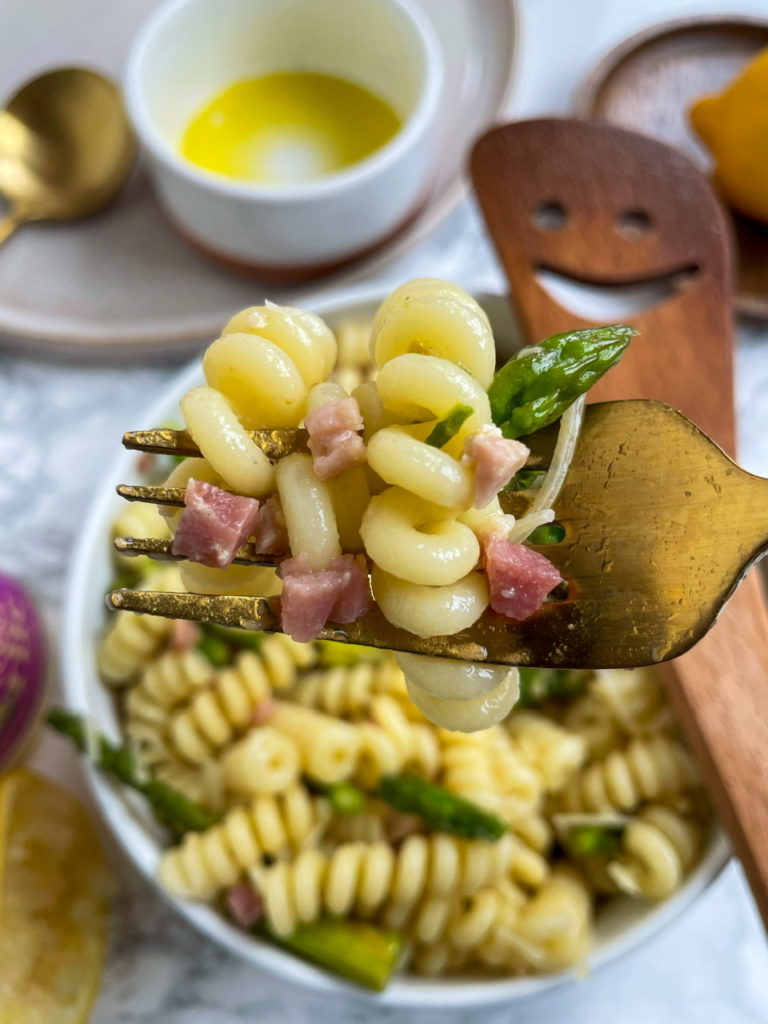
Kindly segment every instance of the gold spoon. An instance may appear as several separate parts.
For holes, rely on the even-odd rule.
[[[0,114],[0,191],[9,202],[10,209],[0,223],[0,245],[22,224],[29,221],[75,219],[98,210],[112,199],[126,178],[136,153],[136,143],[124,110],[121,93],[115,84],[96,72],[78,68],[65,68],[45,73],[23,85]]]

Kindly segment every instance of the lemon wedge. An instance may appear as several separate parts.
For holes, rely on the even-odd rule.
[[[22,769],[0,777],[0,1024],[75,1024],[86,1021],[98,991],[105,954],[110,878],[96,830],[84,807],[73,795],[49,779]]]

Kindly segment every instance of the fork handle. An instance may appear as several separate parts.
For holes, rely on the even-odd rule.
[[[764,925],[768,930],[768,612],[762,596],[759,574],[754,569],[729,601],[715,626],[695,647],[668,667],[674,675],[665,689],[697,758],[705,783],[743,867]]]

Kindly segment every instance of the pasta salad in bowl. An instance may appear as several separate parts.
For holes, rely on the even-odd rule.
[[[268,381],[276,359],[242,346],[252,310],[239,315],[205,356],[205,384],[198,366],[184,372],[144,421],[178,424],[179,409],[205,457],[182,461],[123,453],[86,523],[71,574],[63,656],[68,711],[54,713],[54,724],[123,785],[90,771],[100,806],[128,854],[183,914],[205,933],[263,968],[329,991],[352,982],[397,1005],[459,1006],[520,997],[577,976],[631,949],[695,899],[719,872],[727,857],[695,770],[654,672],[522,670],[479,679],[467,667],[439,674],[390,652],[312,639],[326,620],[341,621],[338,592],[329,602],[295,583],[334,566],[348,583],[365,555],[373,562],[372,593],[384,616],[419,635],[461,630],[497,599],[489,569],[500,530],[517,545],[550,522],[581,414],[576,394],[547,413],[560,421],[562,459],[545,475],[527,470],[518,437],[529,432],[535,410],[516,405],[517,426],[489,427],[500,401],[494,368],[521,348],[504,298],[494,295],[471,297],[445,282],[419,282],[448,347],[462,329],[455,353],[404,350],[401,338],[420,331],[409,289],[386,298],[368,286],[325,298],[302,323],[313,343],[299,353],[275,306],[258,308],[278,347],[291,355],[298,376],[276,374],[257,405],[237,369],[252,357],[252,379]],[[102,595],[117,583],[154,590],[282,595],[284,633],[266,634],[124,612],[107,617]],[[311,451],[272,464],[248,448],[250,429],[295,427],[305,420]],[[260,507],[237,506],[248,522],[213,541],[189,508],[211,521],[206,501],[223,484]],[[120,503],[114,485],[138,478],[187,488],[192,497],[182,509]],[[114,535],[169,539],[190,560],[166,564],[114,554]],[[289,572],[230,563],[247,537],[291,554]],[[495,495],[504,486],[532,492],[526,516],[504,519]],[[529,615],[560,582],[538,565],[540,584]],[[428,543],[408,549],[427,506],[440,527],[422,532]],[[471,439],[494,450],[489,467]],[[301,404],[311,379],[308,409]]]

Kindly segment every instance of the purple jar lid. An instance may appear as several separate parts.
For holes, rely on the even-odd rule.
[[[0,767],[5,767],[29,734],[42,704],[45,688],[45,639],[40,617],[30,597],[18,582],[0,573]]]

